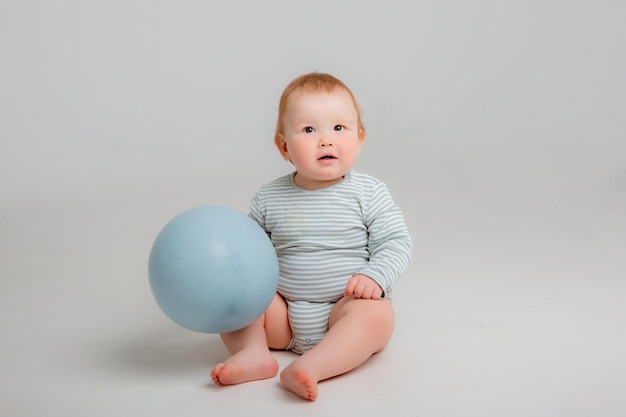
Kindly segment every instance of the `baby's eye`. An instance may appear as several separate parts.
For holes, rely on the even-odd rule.
[[[340,131],[344,130],[344,126],[340,125],[336,125],[335,127],[334,125],[334,130],[336,131]]]
[[[308,126],[304,128],[304,132],[308,133],[312,133],[316,131],[315,130],[313,127],[309,126]]]

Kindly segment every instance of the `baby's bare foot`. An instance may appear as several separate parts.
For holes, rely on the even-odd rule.
[[[219,385],[231,385],[251,381],[270,378],[276,375],[278,371],[278,363],[274,358],[269,351],[261,351],[254,349],[244,349],[227,359],[224,363],[220,363],[215,366],[211,373],[211,377],[214,382]]]
[[[313,401],[317,399],[318,393],[317,380],[312,376],[310,372],[303,368],[300,368],[291,364],[282,372],[280,377],[282,385],[288,390],[305,399]]]

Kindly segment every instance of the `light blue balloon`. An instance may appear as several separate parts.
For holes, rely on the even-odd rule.
[[[241,329],[256,320],[269,306],[276,292],[278,281],[278,263],[274,247],[264,230],[254,221],[247,216],[233,209],[216,206],[201,206],[183,212],[171,219],[157,235],[149,256],[148,274],[151,290],[159,307],[174,322],[188,329],[205,333],[223,333]]]

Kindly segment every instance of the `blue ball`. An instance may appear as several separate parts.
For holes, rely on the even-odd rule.
[[[159,307],[174,322],[188,329],[205,333],[224,333],[241,329],[256,320],[269,306],[276,292],[278,281],[278,263],[274,247],[264,230],[254,221],[247,216],[235,210],[217,206],[202,206],[182,212],[167,223],[157,236],[150,252],[148,271],[151,290]]]

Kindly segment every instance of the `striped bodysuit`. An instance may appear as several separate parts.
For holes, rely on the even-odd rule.
[[[329,315],[336,302],[341,298],[350,277],[356,274],[364,274],[376,281],[383,288],[385,297],[390,298],[393,285],[408,266],[412,252],[412,238],[400,210],[394,202],[385,184],[370,176],[353,170],[347,173],[343,181],[325,188],[311,191],[300,188],[294,183],[294,173],[281,177],[262,187],[253,197],[249,214],[268,234],[275,247],[279,263],[279,278],[278,291],[287,301],[289,321],[293,332],[293,339],[288,349],[301,354],[315,346],[327,332]]]

